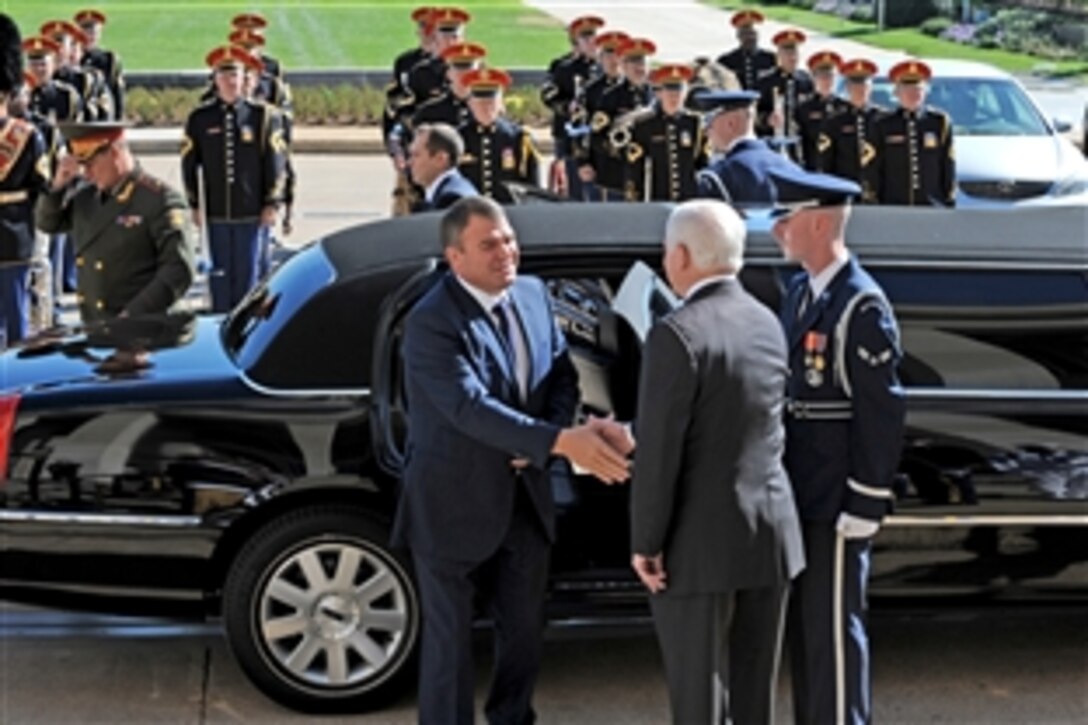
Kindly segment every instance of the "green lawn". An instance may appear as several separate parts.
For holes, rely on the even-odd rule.
[[[990,64],[1011,73],[1024,74],[1045,66],[1049,72],[1064,75],[1088,74],[1088,63],[1076,61],[1054,63],[1030,55],[999,50],[984,49],[931,37],[911,28],[878,31],[873,24],[852,22],[833,15],[790,7],[764,6],[759,3],[741,2],[734,0],[707,0],[711,4],[730,9],[757,8],[768,18],[796,25],[833,36],[846,38],[887,50],[897,50],[922,58],[942,58],[968,60]]]
[[[72,17],[77,10],[90,6],[100,8],[109,18],[104,35],[104,45],[120,52],[127,70],[161,70],[201,68],[207,50],[226,40],[231,16],[244,11],[260,11],[270,20],[268,52],[283,61],[288,69],[304,69],[357,67],[380,68],[390,66],[395,55],[416,43],[409,14],[423,0],[332,0],[232,2],[228,0],[158,0],[79,0],[75,2],[54,2],[47,0],[0,0],[0,9],[15,18],[25,36],[36,33],[43,20]],[[467,1],[460,4],[474,15],[467,28],[467,37],[487,45],[493,65],[508,67],[540,67],[569,48],[562,23],[512,0]]]

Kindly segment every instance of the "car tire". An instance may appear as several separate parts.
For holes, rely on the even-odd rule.
[[[284,515],[262,526],[243,547],[230,566],[223,593],[223,616],[228,642],[242,670],[260,690],[279,703],[304,712],[357,712],[377,708],[399,693],[414,674],[420,625],[419,598],[406,561],[388,549],[386,527],[377,524],[361,509],[313,505]]]

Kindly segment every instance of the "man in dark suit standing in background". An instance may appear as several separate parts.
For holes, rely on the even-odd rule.
[[[772,230],[788,260],[799,262],[804,270],[791,281],[781,313],[790,351],[785,458],[801,520],[808,567],[793,585],[788,616],[795,722],[805,725],[843,724],[864,725],[872,720],[866,597],[871,541],[892,504],[892,485],[901,453],[906,405],[896,372],[901,354],[898,328],[889,303],[880,287],[849,253],[844,243],[850,201],[862,193],[859,185],[851,181],[796,168],[784,173],[772,172],[784,209]]]
[[[635,474],[632,493],[632,565],[651,593],[651,606],[668,679],[672,718],[675,723],[772,723],[773,698],[789,581],[802,569],[804,560],[796,510],[782,460],[785,437],[782,420],[788,366],[784,336],[773,313],[745,291],[737,277],[743,263],[745,224],[731,208],[712,200],[683,203],[671,213],[665,232],[664,266],[670,286],[685,302],[654,326],[647,339],[639,393]]]
[[[408,163],[413,179],[424,188],[425,196],[414,211],[444,210],[462,198],[479,195],[476,189],[457,169],[463,150],[463,141],[456,129],[446,123],[422,124],[416,131],[416,135],[409,149]]]
[[[392,544],[410,547],[421,594],[423,624],[419,702],[420,723],[473,723],[474,716],[471,632],[474,599],[480,595],[496,625],[495,671],[484,711],[490,724],[533,723],[532,694],[539,667],[549,552],[554,536],[554,509],[548,471],[560,455],[610,483],[627,480],[627,459],[605,442],[619,425],[602,419],[571,427],[579,397],[576,372],[544,286],[539,279],[517,276],[519,250],[514,232],[500,206],[483,196],[460,200],[446,212],[441,225],[443,251],[451,269],[419,301],[406,321],[403,354],[409,421],[406,461]]]

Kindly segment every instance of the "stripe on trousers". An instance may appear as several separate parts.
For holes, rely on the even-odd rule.
[[[833,616],[832,630],[834,639],[836,716],[836,724],[841,725],[845,724],[845,663],[843,621],[843,593],[844,583],[843,579],[845,538],[842,533],[836,532],[834,567]]]

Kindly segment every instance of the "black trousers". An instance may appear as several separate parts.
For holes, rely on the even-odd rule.
[[[665,665],[672,719],[677,725],[768,724],[773,722],[773,705],[789,585],[783,585],[716,594],[651,596],[651,605],[655,626]]]
[[[417,582],[420,588],[423,622],[418,700],[420,725],[471,724],[474,720],[474,670],[472,658],[472,626],[475,600],[483,600],[495,625],[495,666],[484,714],[491,725],[524,725],[536,721],[531,701],[539,670],[543,629],[543,607],[551,548],[530,500],[520,482],[507,534],[498,550],[487,561],[472,563],[414,555]]]
[[[807,568],[794,580],[790,601],[787,632],[790,651],[795,722],[804,725],[863,725],[871,721],[871,703],[866,591],[869,572],[870,539],[846,540],[837,533],[833,523],[802,522]]]

